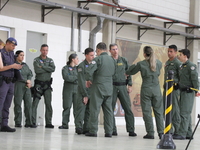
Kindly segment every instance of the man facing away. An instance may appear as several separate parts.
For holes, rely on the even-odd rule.
[[[105,43],[102,42],[96,45],[96,52],[98,57],[95,58],[87,69],[86,78],[86,84],[88,88],[91,84],[91,95],[90,99],[91,99],[89,106],[90,113],[89,118],[89,123],[88,121],[89,127],[89,132],[84,135],[89,136],[95,137],[97,136],[98,124],[98,117],[100,110],[101,105],[104,115],[104,121],[105,137],[112,137],[113,127],[113,119],[112,100],[113,85],[112,84],[113,80],[113,76],[115,72],[115,63],[113,59],[109,56],[107,52],[107,48]]]

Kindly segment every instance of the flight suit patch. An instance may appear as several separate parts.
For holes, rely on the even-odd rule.
[[[122,63],[117,63],[118,66],[122,66],[124,64]]]
[[[82,68],[78,68],[78,72],[81,72],[82,70]]]
[[[196,68],[193,66],[192,65],[191,70],[194,70]]]

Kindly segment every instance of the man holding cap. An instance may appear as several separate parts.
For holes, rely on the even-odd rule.
[[[6,40],[6,43],[3,49],[0,50],[3,64],[3,68],[0,69],[0,131],[3,132],[13,132],[17,131],[13,128],[8,127],[9,110],[14,92],[14,80],[15,82],[14,75],[14,69],[20,69],[23,67],[19,64],[16,64],[15,61],[14,56],[14,52],[13,52],[17,43],[16,39],[15,39],[11,37]]]

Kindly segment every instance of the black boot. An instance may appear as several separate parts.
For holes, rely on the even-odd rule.
[[[5,126],[1,127],[1,132],[15,132],[17,130],[15,128],[11,128],[8,126]]]

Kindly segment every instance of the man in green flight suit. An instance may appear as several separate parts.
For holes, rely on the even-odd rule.
[[[95,58],[86,70],[86,87],[89,87],[91,84],[91,95],[90,99],[91,99],[89,106],[90,113],[89,118],[89,123],[88,121],[89,127],[89,132],[84,135],[88,136],[97,137],[98,123],[98,117],[100,110],[101,105],[104,115],[104,121],[105,137],[112,137],[113,127],[113,115],[112,104],[113,80],[113,76],[115,72],[115,62],[112,57],[109,56],[107,52],[107,48],[105,43],[102,42],[96,45],[96,52],[98,57]]]
[[[196,65],[189,60],[190,56],[190,51],[187,49],[181,49],[183,50],[179,50],[179,60],[183,63],[180,68],[179,72],[180,78],[179,84],[180,92],[180,105],[179,103],[180,111],[181,121],[179,129],[177,134],[173,135],[173,138],[176,139],[183,140],[187,138],[187,139],[194,138],[190,136],[192,136],[191,119],[191,114],[193,106],[195,96],[199,96],[199,91],[198,93],[199,85],[198,78],[198,74]]]
[[[52,99],[52,86],[51,88],[52,80],[51,75],[55,70],[55,66],[54,62],[51,58],[47,57],[48,51],[48,45],[46,44],[42,44],[40,50],[41,54],[40,56],[35,58],[34,61],[33,66],[34,64],[34,70],[36,74],[34,84],[34,93],[32,107],[32,122],[35,126],[36,125],[37,107],[39,102],[41,98],[41,96],[44,96],[45,110],[45,116],[46,128],[54,128],[54,126],[52,124],[52,116],[53,112],[51,103]]]
[[[166,61],[165,66],[164,84],[163,99],[164,105],[165,107],[166,91],[166,80],[168,80],[168,71],[171,70],[174,72],[174,89],[172,93],[172,115],[171,113],[172,120],[172,124],[174,128],[174,131],[169,131],[173,133],[173,134],[177,134],[179,128],[180,122],[180,113],[179,104],[180,90],[178,88],[179,76],[179,69],[181,65],[181,63],[177,58],[177,46],[175,45],[170,45],[168,49],[168,58],[170,58]],[[164,106],[164,110],[165,112],[165,108]]]
[[[84,53],[85,55],[85,60],[79,64],[77,68],[78,72],[78,84],[77,105],[75,119],[76,133],[79,134],[84,134],[88,132],[89,132],[88,124],[89,116],[89,109],[90,93],[90,89],[85,87],[85,75],[86,73],[85,69],[87,68],[94,58],[94,50],[91,48],[87,48]],[[84,121],[84,125],[83,123]]]
[[[114,111],[117,99],[118,97],[125,113],[126,127],[127,132],[129,132],[129,136],[137,136],[137,134],[133,131],[135,130],[134,123],[134,116],[131,109],[131,104],[129,94],[132,90],[132,81],[131,76],[127,76],[125,75],[126,69],[127,71],[129,67],[127,59],[123,57],[119,56],[118,52],[118,48],[117,44],[110,44],[109,49],[110,47],[110,52],[112,57],[116,62],[116,71],[114,76],[113,77],[113,98],[112,105],[113,111]],[[117,135],[117,130],[115,122],[115,118],[113,115],[113,131],[112,135]],[[127,86],[128,84],[128,88],[127,90]]]

